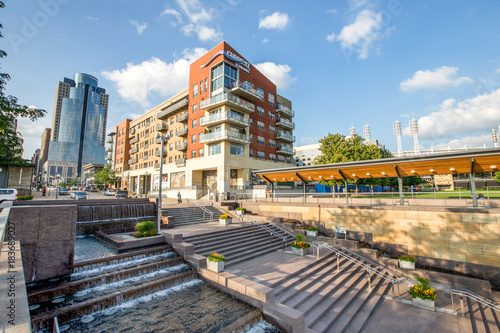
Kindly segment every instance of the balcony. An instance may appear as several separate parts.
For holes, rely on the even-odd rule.
[[[283,105],[279,105],[276,110],[283,115],[290,117],[294,117],[294,111],[287,107]]]
[[[130,136],[135,135],[135,128],[130,128],[129,131],[129,135],[132,135]]]
[[[214,114],[209,116],[201,117],[200,120],[200,125],[202,126],[213,125],[224,122],[229,122],[245,126],[249,126],[249,119],[237,114],[226,111],[226,112]]]
[[[176,136],[187,136],[188,132],[188,130],[187,126],[186,126],[182,128],[178,128],[176,131]]]
[[[156,131],[159,132],[164,132],[168,131],[168,126],[167,122],[161,122],[161,123],[156,125]]]
[[[229,93],[223,93],[206,100],[200,101],[200,109],[204,109],[208,111],[215,109],[223,105],[223,104],[227,104],[239,110],[246,112],[250,112],[250,113],[255,111],[255,104],[246,101],[240,98]]]
[[[139,138],[137,137],[135,137],[130,140],[130,144],[134,144],[138,142],[139,140]]]
[[[176,159],[175,162],[177,167],[181,167],[186,165],[186,158],[178,158],[180,159]]]
[[[131,154],[139,152],[138,151],[138,150],[137,146],[135,146],[129,150],[130,155]]]
[[[289,120],[284,118],[281,118],[276,121],[276,125],[279,126],[292,130],[295,129],[295,124]]]
[[[176,117],[176,121],[179,122],[187,122],[188,120],[188,112],[185,112],[180,114]]]
[[[233,83],[233,89],[232,87],[231,92],[232,94],[241,96],[249,100],[254,101],[258,100],[263,101],[263,96],[259,94],[257,90],[253,88],[252,84],[247,83],[243,83],[237,81]]]
[[[144,144],[144,147],[142,148],[147,149],[149,148],[149,143],[147,140]]]
[[[114,139],[110,138],[106,141],[106,143],[113,144],[113,140]]]
[[[161,169],[160,168],[160,163],[155,163],[154,165],[154,169],[157,170]]]
[[[108,147],[104,150],[107,152],[112,152],[112,147]]]
[[[183,151],[187,150],[187,142],[177,142],[175,145],[175,149],[179,151]]]
[[[157,114],[157,118],[159,119],[163,119],[167,117],[171,114],[183,108],[188,107],[189,101],[187,97],[183,99],[172,104],[161,111]]]
[[[278,132],[277,135],[277,139],[282,141],[295,142],[295,136],[291,135],[292,134],[282,132]]]
[[[138,161],[137,157],[129,159],[128,164],[131,165],[137,163]]]
[[[144,138],[148,138],[149,136],[149,132],[147,132],[144,134]]]
[[[202,143],[207,143],[219,141],[223,140],[227,140],[242,143],[249,143],[249,136],[235,131],[226,130],[224,131],[218,131],[210,133],[204,134],[200,134],[200,138],[199,142]]]
[[[160,150],[158,147],[155,151],[155,155],[156,157],[160,157]],[[164,147],[163,152],[163,157],[167,156],[167,151],[166,147]]]
[[[110,154],[107,154],[105,158],[105,160],[112,160],[112,158]]]
[[[293,155],[293,148],[282,146],[277,148],[277,153],[282,154],[289,155]]]

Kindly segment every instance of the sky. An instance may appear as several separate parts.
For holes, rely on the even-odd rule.
[[[189,64],[224,39],[228,43],[277,85],[278,93],[291,100],[294,111],[296,146],[316,143],[330,133],[347,134],[353,125],[361,135],[364,124],[371,125],[371,137],[380,141],[392,152],[397,152],[397,140],[393,133],[393,121],[400,120],[403,125],[403,150],[413,150],[413,139],[407,125],[411,118],[418,120],[420,149],[438,149],[493,146],[491,131],[500,127],[500,2],[492,0],[333,0],[329,1],[193,0],[109,0],[105,1],[87,0],[4,0],[5,8],[0,10],[0,22],[3,26],[0,48],[9,54],[1,63],[1,70],[12,75],[6,92],[17,97],[20,103],[47,110],[47,116],[35,122],[21,119],[18,128],[25,141],[23,158],[30,158],[40,145],[43,130],[51,126],[56,85],[66,77],[72,78],[77,71],[94,75],[109,95],[108,132],[125,118],[133,119],[188,87]]]

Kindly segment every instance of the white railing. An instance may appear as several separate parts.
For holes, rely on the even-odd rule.
[[[214,221],[213,216],[213,212],[209,210],[205,207],[201,205],[201,204],[194,200],[191,200],[191,201],[195,207],[194,208],[194,209],[197,208],[201,209],[203,212],[203,218],[204,220],[207,212],[210,216],[210,222],[212,222]]]
[[[292,122],[288,120],[283,119],[285,118],[279,118],[281,119],[277,120],[276,124],[279,125],[283,125],[292,129],[296,128],[295,127],[295,124]]]
[[[226,111],[226,112],[214,114],[209,116],[201,117],[200,120],[200,125],[203,126],[216,122],[227,120],[232,120],[241,124],[245,126],[249,126],[249,119],[242,116],[233,114],[229,111]]]
[[[294,115],[294,111],[289,108],[285,106],[282,105],[277,107],[277,110],[285,113],[288,115],[289,115],[293,117]]]
[[[202,143],[218,140],[228,139],[232,139],[244,143],[249,143],[249,139],[248,135],[234,131],[229,130],[226,130],[222,131],[218,131],[210,133],[201,133],[200,136],[199,142]]]
[[[484,297],[469,291],[462,290],[456,289],[451,289],[451,293],[452,309],[454,312],[454,295],[460,296],[460,302],[461,312],[462,316],[465,316],[464,306],[463,301],[463,297],[467,297],[481,304],[490,308],[495,311],[500,312],[500,305],[497,304],[492,301],[485,298]]]
[[[255,104],[251,103],[233,95],[229,93],[224,93],[215,96],[209,99],[201,101],[200,104],[200,109],[213,105],[228,101],[240,106],[252,112],[256,111],[255,110]]]
[[[233,83],[233,88],[240,88],[253,95],[262,101],[264,97],[264,96],[255,89],[253,87],[251,84],[239,82],[237,81]]]

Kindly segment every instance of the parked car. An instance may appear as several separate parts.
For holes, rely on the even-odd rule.
[[[0,203],[1,203],[5,201],[12,201],[17,200],[17,196],[18,192],[17,189],[0,189]]]
[[[93,187],[92,186],[89,190],[89,192],[98,192],[97,188]]]
[[[88,195],[87,193],[82,191],[77,191],[79,192],[74,192],[74,196],[73,199],[77,200],[88,199]]]
[[[79,189],[79,187],[77,186],[73,186],[69,189],[71,189],[71,191],[78,191]]]
[[[114,196],[115,194],[115,190],[113,189],[107,189],[104,191],[104,195],[107,196]]]
[[[59,195],[67,195],[69,194],[69,190],[66,188],[60,188],[59,191]]]
[[[128,192],[124,190],[117,190],[115,194],[115,198],[117,198],[118,200],[118,198],[122,199],[124,198],[128,198]]]

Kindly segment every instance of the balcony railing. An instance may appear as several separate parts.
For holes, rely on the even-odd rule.
[[[277,139],[280,140],[284,140],[288,141],[295,142],[295,136],[292,135],[287,133],[282,132],[278,132],[277,135]]]
[[[187,142],[179,142],[175,144],[175,149],[179,151],[182,151],[187,150]]]
[[[231,91],[235,94],[240,95],[248,99],[253,100],[259,100],[263,101],[263,95],[259,93],[256,89],[254,89],[252,85],[248,83],[243,83],[237,81],[233,83],[232,89]]]
[[[112,147],[108,147],[104,150],[107,152],[112,152]]]
[[[135,135],[135,128],[130,128],[129,131],[129,135]]]
[[[201,117],[200,120],[200,125],[205,126],[210,124],[215,123],[226,121],[231,121],[245,126],[249,126],[249,119],[237,114],[233,113],[229,111],[226,111],[226,112],[214,114],[209,116]]]
[[[156,149],[155,151],[155,155],[156,157],[160,157],[160,149]],[[163,153],[164,158],[167,154],[167,150],[166,147],[165,148],[164,146]]]
[[[187,107],[189,103],[189,99],[187,97],[177,102],[176,102],[162,110],[163,111],[158,112],[157,117],[158,119],[162,119],[165,118],[172,113],[180,109]]]
[[[277,152],[282,154],[293,155],[293,148],[282,146],[283,147],[278,147]]]
[[[283,105],[279,105],[277,108],[277,111],[287,115],[291,117],[294,117],[294,111],[287,107]]]
[[[137,146],[135,146],[131,148],[129,152],[130,154],[137,153],[138,151],[138,150]]]
[[[160,163],[155,163],[154,165],[154,169],[157,170],[161,169],[160,168]]]
[[[138,142],[139,140],[139,138],[137,137],[135,137],[130,140],[130,144],[134,144]]]
[[[176,136],[183,136],[187,135],[188,131],[188,130],[187,126],[186,126],[182,128],[178,128],[176,131]]]
[[[186,158],[178,158],[180,159],[176,159],[175,162],[177,167],[185,166],[186,164]]]
[[[156,125],[156,131],[161,132],[167,131],[168,130],[168,126],[167,122],[163,122],[161,123]]]
[[[251,103],[229,93],[223,93],[206,100],[200,101],[200,109],[209,109],[217,106],[221,104],[228,103],[238,107],[248,112],[255,112],[255,104]]]
[[[110,154],[107,154],[105,158],[105,160],[112,160],[112,158]]]
[[[180,114],[176,117],[176,121],[179,122],[187,122],[188,118],[188,112],[183,112],[185,113]]]
[[[204,134],[200,134],[200,138],[199,142],[202,143],[223,140],[227,139],[244,143],[249,143],[249,136],[245,134],[234,131],[228,130],[224,130],[226,131],[218,131],[210,133]]]
[[[279,126],[285,127],[289,129],[295,129],[295,124],[292,122],[288,120],[283,119],[285,118],[281,118],[276,121],[276,125]]]
[[[137,157],[135,158],[129,159],[128,164],[131,164],[129,165],[137,163],[138,161]]]
[[[113,142],[113,139],[111,138],[106,141],[106,142],[110,144],[114,143]]]

